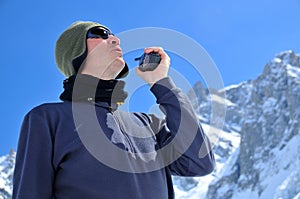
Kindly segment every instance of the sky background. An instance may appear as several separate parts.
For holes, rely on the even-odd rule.
[[[29,110],[38,105],[47,102],[55,102],[59,101],[58,97],[62,91],[62,82],[65,78],[56,68],[54,54],[55,43],[59,35],[72,23],[78,20],[96,21],[109,27],[115,34],[136,28],[153,27],[168,28],[184,34],[193,39],[205,49],[216,65],[223,80],[225,86],[237,84],[250,79],[254,79],[262,72],[265,65],[270,60],[278,53],[287,50],[292,50],[300,54],[300,0],[260,0],[244,1],[236,0],[220,1],[216,0],[208,1],[193,0],[179,1],[172,0],[148,1],[135,0],[129,1],[89,1],[64,0],[56,1],[0,0],[0,14],[1,74],[0,83],[1,87],[0,144],[0,155],[7,154],[12,147],[16,150],[20,127],[24,116]],[[170,53],[172,61],[171,67],[175,68],[186,77],[191,85],[201,79],[184,60],[179,59]],[[139,89],[140,94],[130,101],[135,110],[148,110],[154,99],[142,98],[142,104],[138,97],[150,91],[145,86]],[[130,57],[140,55],[142,51],[138,51],[124,57],[130,68],[136,67]]]

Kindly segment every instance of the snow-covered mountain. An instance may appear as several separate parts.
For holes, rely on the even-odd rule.
[[[13,173],[15,162],[15,153],[12,149],[10,153],[11,154],[0,157],[0,199],[7,199],[11,198],[12,188],[12,181]]]
[[[196,98],[190,92],[191,102],[198,102],[197,108],[203,123],[209,123],[209,115],[210,101],[215,99],[215,95],[220,97],[226,95],[226,99],[222,100],[227,104],[227,112],[224,127],[219,130],[219,140],[214,146],[217,159],[217,167],[213,174],[205,177],[188,179],[175,177],[176,187],[178,191],[178,198],[197,198],[220,199],[241,198],[245,199],[250,198],[264,198],[300,199],[300,57],[292,51],[286,51],[276,55],[274,59],[267,63],[262,74],[254,80],[250,80],[237,85],[230,86],[222,90],[211,92],[211,93],[198,82],[194,87]],[[190,181],[190,186],[186,185]]]
[[[204,129],[213,140],[214,151],[216,155],[217,167],[213,173],[204,177],[173,177],[175,190],[177,199],[246,199],[266,198],[280,199],[300,199],[300,55],[288,50],[277,55],[267,63],[262,73],[254,80],[249,80],[236,85],[229,86],[221,90],[207,89],[200,83],[195,84],[193,90],[187,93],[198,113]],[[10,197],[12,188],[11,180],[14,163],[15,153],[11,154],[0,158],[0,199],[6,199]],[[223,127],[211,125],[211,103],[223,103],[227,106],[225,121]]]

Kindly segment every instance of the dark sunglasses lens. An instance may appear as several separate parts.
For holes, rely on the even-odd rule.
[[[108,35],[112,35],[112,33],[111,33],[107,30],[100,28],[93,28],[95,29],[91,29],[88,33],[88,38],[99,38],[106,39],[110,36]]]

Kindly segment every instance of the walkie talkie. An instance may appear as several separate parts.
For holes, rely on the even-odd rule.
[[[161,60],[160,55],[158,53],[152,52],[148,54],[144,53],[141,57],[135,58],[135,61],[139,61],[139,69],[144,72],[145,71],[153,71],[159,64]]]

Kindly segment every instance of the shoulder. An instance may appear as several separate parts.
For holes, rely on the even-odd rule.
[[[45,116],[49,115],[58,114],[66,111],[67,110],[72,108],[72,104],[68,102],[56,102],[52,103],[44,103],[37,106],[31,109],[26,115],[36,115]]]

